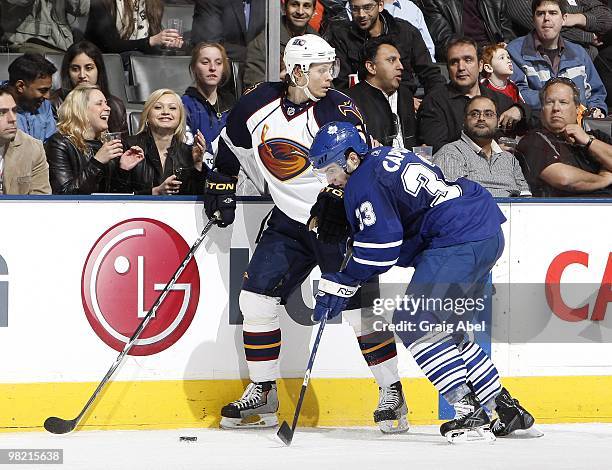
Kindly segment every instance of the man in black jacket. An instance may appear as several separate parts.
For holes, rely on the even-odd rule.
[[[414,94],[418,85],[416,77],[424,87],[426,94],[437,85],[443,84],[444,80],[437,66],[433,64],[430,55],[418,29],[406,21],[392,17],[384,8],[384,0],[349,0],[352,17],[352,21],[347,23],[332,23],[326,34],[326,38],[336,51],[336,56],[340,61],[340,71],[338,76],[334,81],[334,87],[345,91],[349,86],[348,75],[357,72],[360,66],[360,52],[362,47],[370,38],[388,35],[400,54],[403,68],[402,83],[407,85]]]
[[[418,132],[420,142],[433,146],[433,152],[438,151],[443,145],[460,139],[463,123],[465,107],[471,98],[478,95],[487,96],[495,102],[499,120],[499,127],[513,132],[517,130],[526,131],[529,126],[535,124],[529,107],[523,103],[514,103],[511,98],[506,95],[494,91],[479,83],[478,79],[481,66],[477,54],[477,45],[473,39],[466,37],[456,37],[449,42],[446,59],[449,73],[450,83],[443,87],[438,88],[424,98],[418,113]]]
[[[192,31],[192,44],[196,45],[200,42],[219,42],[223,44],[230,59],[234,61],[242,62],[246,60],[247,46],[265,27],[266,0],[195,0],[195,4]]]
[[[359,73],[360,82],[347,90],[347,94],[357,103],[370,134],[383,145],[410,149],[416,145],[416,124],[412,92],[407,85],[401,83],[403,68],[398,50],[387,36],[381,36],[367,41],[362,50],[362,61]]]
[[[447,45],[452,36],[464,35],[475,40],[479,47],[488,43],[508,42],[516,37],[512,29],[512,24],[506,12],[506,0],[420,0],[421,7],[429,30],[435,44],[437,61],[445,61]]]

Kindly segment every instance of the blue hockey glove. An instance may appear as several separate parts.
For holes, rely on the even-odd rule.
[[[359,287],[356,281],[345,274],[341,273],[327,273],[322,275],[318,288],[319,289],[316,296],[316,303],[313,316],[314,321],[319,321],[326,315],[329,320],[341,313],[346,307],[350,298],[355,294]]]

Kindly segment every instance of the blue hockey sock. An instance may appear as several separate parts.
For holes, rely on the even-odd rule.
[[[471,385],[479,401],[492,411],[495,407],[495,403],[494,399],[501,391],[501,385],[498,371],[493,363],[486,353],[475,343],[467,342],[461,351],[461,355],[467,368],[467,380]]]
[[[467,372],[466,366],[460,352],[450,336],[439,336],[435,338],[430,338],[414,343],[408,347],[416,362],[427,377],[442,395],[454,396],[453,390],[466,386]]]

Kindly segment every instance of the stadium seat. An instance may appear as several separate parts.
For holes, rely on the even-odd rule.
[[[612,117],[608,117],[604,119],[597,119],[586,117],[583,121],[583,126],[586,131],[598,130],[599,131],[605,133],[610,137],[612,137]]]
[[[2,52],[0,55],[0,81],[7,80],[9,79],[8,72],[8,66],[18,57],[22,55],[18,53],[6,53]]]
[[[121,99],[126,104],[130,101],[128,96],[127,87],[128,89],[126,75],[123,66],[122,57],[118,54],[112,54],[103,54],[103,56],[109,83],[109,91],[114,95]]]
[[[64,53],[46,53],[45,58],[54,64],[58,71],[53,75],[52,80],[52,89],[56,90],[62,87],[61,80],[61,67],[63,59]]]
[[[186,56],[142,56],[132,55],[130,58],[130,63],[134,85],[134,94],[133,101],[141,103],[145,102],[149,95],[154,91],[161,88],[169,88],[182,95],[185,90],[193,81],[189,72],[189,67],[190,57]]]
[[[194,9],[194,4],[190,5],[165,5],[162,21],[163,28],[167,26],[167,19],[174,18],[181,19],[183,27],[183,39],[186,44],[190,44]]]
[[[129,131],[130,135],[134,135],[137,133],[140,123],[141,111],[130,111],[128,114],[128,123]]]

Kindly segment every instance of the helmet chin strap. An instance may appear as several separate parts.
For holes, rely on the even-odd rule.
[[[309,83],[309,77],[308,73],[303,73],[306,78],[306,84],[301,86],[297,84],[297,83],[294,79],[294,84],[295,82],[298,89],[302,90],[307,97],[309,99],[315,102],[319,102],[320,98],[315,97],[310,91],[308,87]]]

